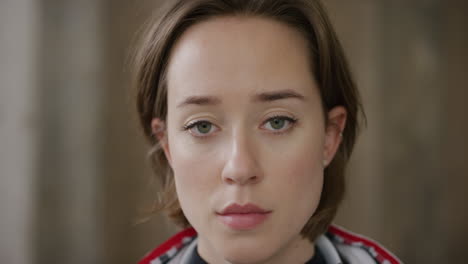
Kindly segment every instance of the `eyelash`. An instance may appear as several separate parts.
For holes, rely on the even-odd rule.
[[[272,117],[271,117],[262,124],[266,124],[271,121],[275,119],[279,119],[288,121],[290,123],[290,127],[287,129],[283,131],[277,132],[272,132],[272,134],[278,135],[287,133],[297,124],[298,120],[298,119],[292,117],[277,115]],[[204,120],[199,120],[187,124],[182,127],[182,130],[185,131],[189,130],[194,127],[201,123],[202,123],[206,122],[211,124],[211,122]],[[203,139],[209,137],[209,135],[207,136],[195,136],[195,137]]]

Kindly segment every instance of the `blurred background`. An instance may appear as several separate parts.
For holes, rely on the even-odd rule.
[[[174,233],[176,229],[161,216],[156,216],[144,223],[135,226],[134,221],[152,202],[155,187],[150,184],[151,173],[146,158],[148,147],[140,131],[129,81],[128,59],[137,31],[161,1],[138,0],[0,0],[0,263],[134,263],[146,253]],[[467,133],[467,70],[468,24],[467,1],[447,0],[356,0],[350,1],[324,0],[349,59],[362,94],[368,117],[368,126],[360,136],[347,176],[348,193],[336,221],[340,225],[379,241],[407,263],[463,263],[466,258],[468,227],[467,199],[465,193],[468,186]]]

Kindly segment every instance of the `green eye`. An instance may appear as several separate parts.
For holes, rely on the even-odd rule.
[[[202,121],[197,124],[196,125],[198,131],[203,134],[206,134],[210,132],[212,124],[208,122]]]
[[[278,130],[284,127],[285,121],[287,120],[279,118],[274,118],[269,121],[271,125],[272,128],[274,129],[278,129]]]
[[[286,116],[274,116],[269,119],[265,122],[267,129],[274,132],[275,133],[282,133],[290,130],[290,129],[297,121],[297,119],[288,117]]]
[[[213,133],[212,129],[214,125],[211,122],[203,120],[198,121],[190,123],[181,128],[185,131],[189,131],[193,136],[200,138],[208,137],[209,135]]]

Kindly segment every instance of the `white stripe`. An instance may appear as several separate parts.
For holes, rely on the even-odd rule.
[[[400,263],[404,263],[401,260],[390,251],[379,243],[374,240],[367,237],[363,235],[355,233],[346,229],[341,226],[334,224],[332,226],[344,232],[369,241],[375,244],[384,251],[391,256]]]
[[[159,258],[158,258],[151,260],[150,264],[161,264],[161,262]]]
[[[336,249],[332,243],[325,235],[320,235],[322,236],[319,236],[316,242],[317,246],[321,252],[324,256],[326,263],[333,264],[341,264],[342,262],[340,257]]]

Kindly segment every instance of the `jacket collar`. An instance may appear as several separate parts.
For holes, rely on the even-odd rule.
[[[343,264],[341,259],[336,248],[330,240],[324,235],[320,235],[316,242],[317,246],[320,250],[324,257],[327,263],[332,264]],[[179,254],[175,258],[171,260],[168,264],[187,264],[192,257],[196,248],[198,241],[198,237],[195,237],[187,246],[183,248]]]

